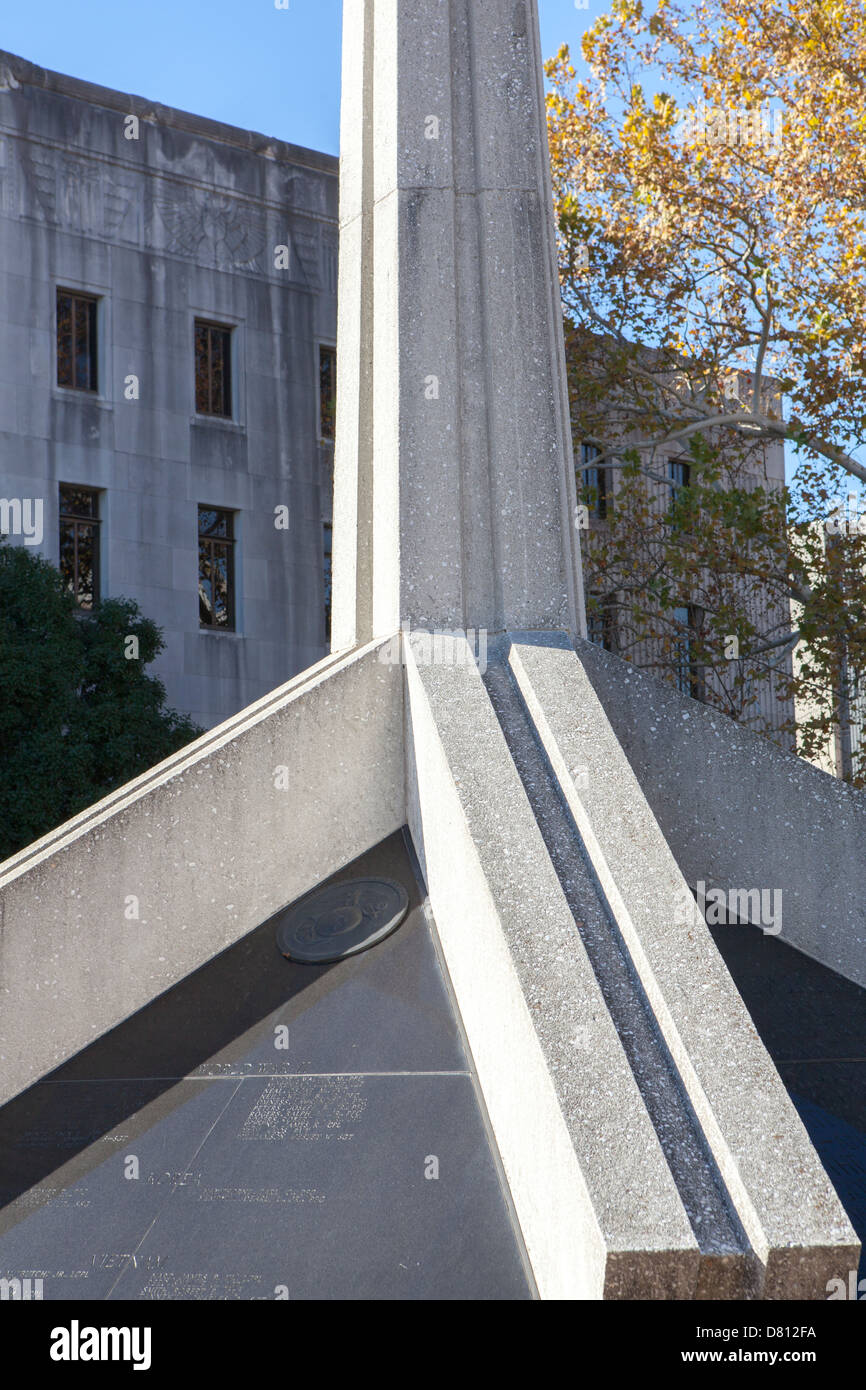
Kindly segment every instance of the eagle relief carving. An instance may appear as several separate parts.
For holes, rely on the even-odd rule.
[[[266,244],[265,220],[262,214],[232,198],[186,192],[176,197],[158,194],[154,201],[148,231],[148,243],[155,248],[188,257],[213,268],[258,270],[262,268],[260,260]]]
[[[56,218],[63,226],[100,235],[103,231],[103,201],[106,184],[106,170],[90,160],[66,156],[58,161],[58,177],[57,184],[59,195],[55,206]]]

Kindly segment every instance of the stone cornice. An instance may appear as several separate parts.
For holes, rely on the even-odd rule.
[[[244,149],[252,155],[308,168],[336,177],[339,169],[339,159],[333,156],[161,104],[139,96],[125,93],[40,67],[16,55],[0,50],[0,91],[30,86],[91,104],[133,115],[148,123],[170,127],[210,140]]]

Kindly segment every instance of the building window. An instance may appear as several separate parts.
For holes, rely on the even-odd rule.
[[[681,630],[675,641],[675,683],[681,693],[701,701],[705,700],[704,672],[695,658],[695,640],[699,635],[703,622],[703,611],[690,604],[688,607],[679,607],[673,610],[673,618]]]
[[[196,319],[195,326],[195,406],[197,414],[232,418],[232,383],[231,360],[232,328]]]
[[[82,610],[91,611],[99,600],[99,550],[100,546],[99,495],[97,491],[81,487],[60,485],[59,566],[67,585]]]
[[[683,488],[687,488],[690,484],[690,465],[676,460],[668,460],[668,475],[671,482],[670,494],[671,506],[675,502],[679,492]]]
[[[584,504],[588,507],[590,516],[599,520],[605,520],[607,513],[607,470],[593,465],[593,460],[601,456],[602,450],[593,443],[582,443],[581,448],[581,475],[578,479],[578,486],[582,488],[582,497]]]
[[[235,556],[234,515],[231,511],[199,506],[198,513],[199,560],[199,601],[200,625],[203,629],[230,631],[235,630]]]
[[[587,631],[589,641],[607,651],[614,651],[616,646],[616,624],[615,599],[611,596],[604,598],[598,595],[590,595],[587,607]]]
[[[94,392],[98,391],[98,336],[97,331],[98,301],[96,297],[58,288],[56,298],[57,385],[64,388]]]
[[[324,522],[323,527],[323,565],[326,645],[330,646],[331,636],[332,580],[332,523]]]
[[[337,359],[336,348],[320,345],[319,350],[319,377],[320,439],[327,441],[333,441],[335,437],[336,407],[336,375]]]

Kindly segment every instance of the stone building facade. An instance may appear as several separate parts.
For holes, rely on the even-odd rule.
[[[12,542],[31,545],[64,570],[84,609],[99,595],[131,597],[163,629],[167,647],[153,668],[166,685],[169,703],[209,728],[321,658],[327,650],[326,591],[329,582],[336,318],[338,160],[45,70],[0,52],[0,503],[0,524]]]
[[[574,444],[578,497],[584,502],[584,520],[588,533],[583,556],[590,640],[660,678],[674,683],[681,693],[716,706],[747,726],[770,737],[788,751],[795,752],[794,703],[786,689],[793,665],[789,648],[769,657],[763,670],[749,674],[748,664],[733,656],[726,667],[711,669],[698,666],[691,653],[694,638],[703,623],[702,583],[696,578],[693,602],[657,617],[652,637],[629,621],[629,597],[599,585],[594,562],[603,555],[608,531],[607,508],[619,489],[618,474],[594,467],[595,459],[611,446],[612,439],[601,435],[591,439],[576,437]],[[689,486],[691,470],[688,453],[678,446],[648,446],[638,434],[621,439],[612,432],[620,447],[637,447],[645,469],[663,482],[645,481],[646,490],[661,516],[675,490]],[[785,484],[785,457],[782,442],[766,442],[751,451],[741,466],[728,458],[729,475],[741,487],[759,487],[773,493]],[[748,586],[743,588],[745,607],[757,631],[772,641],[790,630],[790,603]],[[750,373],[740,370],[732,375],[728,399],[745,401],[753,389]],[[781,398],[771,385],[773,397],[769,407],[781,413]],[[650,610],[645,594],[642,603]],[[719,442],[708,432],[711,442]]]

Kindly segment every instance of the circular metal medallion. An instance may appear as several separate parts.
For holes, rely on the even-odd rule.
[[[409,898],[405,889],[395,881],[383,878],[364,878],[343,881],[316,890],[285,914],[277,928],[277,944],[282,955],[293,962],[316,964],[335,962],[363,951],[379,943],[399,926],[408,912]]]

